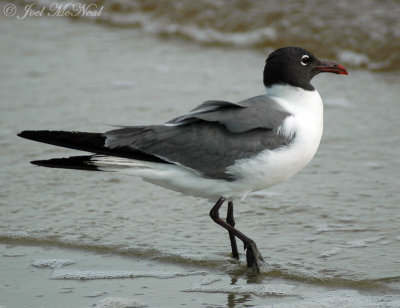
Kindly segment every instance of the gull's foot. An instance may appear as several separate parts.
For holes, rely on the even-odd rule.
[[[265,262],[264,259],[261,254],[257,247],[255,242],[251,242],[246,245],[245,244],[246,253],[247,265],[249,268],[252,267],[256,267],[257,271],[260,272],[260,268],[262,267]]]

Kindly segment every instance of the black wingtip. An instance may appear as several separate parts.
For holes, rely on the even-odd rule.
[[[46,130],[24,130],[17,134],[17,136],[27,139],[36,141],[45,142],[50,138],[48,137],[52,137],[55,135],[57,138],[57,135],[59,134],[54,134],[58,132]]]
[[[94,171],[102,171],[98,167],[92,164],[91,161],[92,155],[88,155],[84,156],[77,156],[66,158],[55,158],[47,160],[41,160],[31,161],[31,164],[38,166],[54,168],[73,169],[77,170]]]
[[[16,134],[20,137],[31,140],[53,145],[99,154],[115,156],[160,163],[170,164],[171,163],[154,155],[143,152],[130,146],[129,144],[113,148],[105,146],[106,136],[101,133],[96,133],[72,131],[40,130],[26,130]],[[41,161],[40,165],[43,165]],[[38,165],[39,163],[34,163]]]
[[[16,134],[20,137],[31,140],[44,143],[68,148],[85,151],[97,153],[97,152],[102,153],[106,150],[104,147],[105,140],[105,136],[100,133],[81,132],[73,131],[42,130],[26,130]]]
[[[17,134],[17,136],[24,138],[25,138],[29,139],[29,135],[30,136],[32,131],[24,130],[26,131],[22,131]]]

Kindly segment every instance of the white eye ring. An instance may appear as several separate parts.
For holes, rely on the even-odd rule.
[[[301,63],[303,66],[307,66],[310,61],[310,57],[307,55],[303,55],[302,58]]]

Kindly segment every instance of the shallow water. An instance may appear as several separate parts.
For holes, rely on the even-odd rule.
[[[325,132],[319,151],[309,166],[298,175],[277,187],[251,194],[234,208],[237,227],[256,241],[268,264],[260,276],[246,270],[243,253],[239,262],[230,260],[228,235],[210,220],[208,213],[212,205],[204,200],[186,197],[127,176],[41,168],[28,164],[32,160],[77,154],[73,151],[32,142],[15,137],[23,129],[52,129],[104,131],[112,124],[133,125],[163,122],[190,109],[206,99],[225,99],[235,101],[263,93],[261,78],[266,53],[225,47],[206,47],[181,41],[156,38],[134,29],[109,28],[84,22],[70,22],[65,18],[1,19],[0,51],[3,59],[1,79],[0,198],[0,269],[1,273],[0,304],[9,307],[24,303],[31,307],[63,307],[66,301],[81,306],[111,307],[113,299],[123,306],[175,307],[179,305],[229,307],[245,305],[288,307],[372,306],[395,307],[400,305],[399,152],[399,73],[374,73],[364,70],[351,70],[348,77],[325,74],[317,77],[313,83],[319,91],[325,103]],[[30,278],[39,281],[35,292],[23,295],[30,287]]]
[[[176,37],[206,45],[234,46],[236,48],[251,48],[264,51],[266,47],[271,51],[282,46],[299,45],[318,52],[321,57],[335,58],[352,67],[365,68],[374,70],[395,71],[400,70],[400,18],[400,3],[396,0],[357,0],[349,1],[299,0],[295,1],[263,0],[244,1],[240,0],[219,0],[215,1],[203,0],[192,1],[172,0],[116,0],[102,1],[84,0],[74,5],[68,5],[69,1],[29,1],[23,0],[23,4],[34,4],[31,10],[39,10],[44,7],[50,15],[55,15],[57,6],[52,7],[50,3],[58,4],[70,11],[72,18],[98,22],[109,26],[125,28],[137,28],[149,34],[154,34],[163,37]],[[97,16],[87,16],[81,12],[85,8],[102,13]],[[24,11],[20,8],[19,13],[23,16]]]

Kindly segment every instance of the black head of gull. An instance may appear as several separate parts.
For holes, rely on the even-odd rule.
[[[300,47],[283,47],[271,53],[267,58],[264,70],[264,85],[267,87],[278,84],[286,84],[308,90],[312,91],[314,88],[311,84],[311,79],[321,72],[328,72],[347,75],[348,73],[342,65],[326,61],[321,61],[310,52]]]

